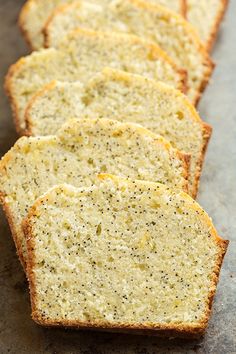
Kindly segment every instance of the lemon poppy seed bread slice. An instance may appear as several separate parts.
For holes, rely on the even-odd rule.
[[[49,17],[55,8],[60,5],[72,3],[75,0],[28,0],[23,7],[20,14],[19,19],[19,24],[22,31],[28,43],[32,49],[36,50],[42,48],[44,40],[42,30],[46,23]],[[171,10],[176,11],[184,15],[186,14],[186,0],[148,0],[149,3],[157,4],[161,4],[169,7]],[[112,0],[94,0],[86,1],[89,2],[105,6],[109,4]]]
[[[140,76],[106,68],[83,86],[80,82],[68,83],[52,82],[34,96],[30,102],[26,111],[26,118],[29,135],[42,135],[55,134],[62,124],[71,117],[79,119],[83,116],[97,118],[107,117],[125,122],[129,121],[140,124],[154,132],[161,135],[171,142],[174,147],[191,155],[189,182],[189,193],[196,198],[205,151],[211,135],[211,127],[202,121],[196,110],[187,99],[185,95],[169,86]]]
[[[24,222],[29,258],[27,273],[29,278],[33,319],[39,324],[49,326],[68,326],[82,328],[133,331],[159,335],[192,337],[202,335],[207,326],[221,266],[228,242],[219,237],[209,217],[196,202],[184,193],[174,191],[164,185],[140,181],[125,180],[109,176],[100,176],[103,180],[88,188],[77,188],[67,185],[55,187],[35,202]]]
[[[215,41],[219,27],[225,13],[229,0],[187,0],[187,9],[188,7],[187,18],[189,22],[195,27],[201,39],[209,52],[211,50]]]
[[[55,12],[48,22],[45,28],[45,32],[46,46],[60,47],[64,41],[64,46],[68,46],[70,41],[76,42],[76,32],[70,35],[63,41],[62,38],[76,28],[91,28],[95,30],[112,31],[131,33],[155,42],[176,62],[179,67],[185,69],[188,74],[187,84],[188,88],[187,94],[191,101],[196,105],[211,75],[213,67],[213,63],[192,26],[180,16],[161,6],[147,4],[145,1],[137,0],[118,0],[110,3],[107,7],[103,8],[97,5],[89,4],[85,1],[78,2],[62,7]]]
[[[15,145],[3,158],[0,165],[0,190],[3,205],[7,215],[21,260],[26,263],[25,242],[21,228],[21,222],[28,209],[35,199],[54,185],[60,183],[69,183],[77,186],[90,185],[96,173],[105,172],[141,179],[161,182],[173,187],[179,188],[187,191],[188,165],[189,157],[172,148],[170,144],[164,139],[138,125],[104,119],[96,120],[71,120],[59,131],[57,136],[32,138],[22,137]]]
[[[114,68],[146,76],[156,80],[160,80],[179,88],[184,89],[185,76],[183,72],[178,70],[172,60],[159,47],[152,43],[141,39],[133,35],[123,34],[106,33],[81,30],[76,32],[76,40],[71,42],[71,46],[66,46],[61,50],[51,49],[39,51],[21,59],[9,69],[5,84],[7,93],[10,97],[15,118],[16,128],[20,134],[25,127],[24,115],[26,106],[29,100],[37,90],[54,79],[64,81],[74,81],[79,80],[83,83],[88,81],[96,72],[100,71],[106,66],[110,66]]]

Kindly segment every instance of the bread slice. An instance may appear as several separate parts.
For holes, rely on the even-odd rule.
[[[52,82],[35,95],[30,102],[26,112],[26,117],[29,135],[42,135],[55,134],[62,124],[71,117],[79,118],[84,117],[102,118],[107,117],[125,122],[129,121],[140,124],[154,132],[164,136],[176,148],[191,155],[189,182],[189,192],[195,198],[197,194],[198,187],[205,151],[211,135],[211,127],[202,121],[195,109],[183,94],[169,86],[140,76],[106,68],[83,86],[78,82],[70,83]]]
[[[159,182],[187,191],[188,166],[189,156],[181,153],[175,149],[163,138],[138,125],[104,119],[94,120],[81,119],[68,122],[55,136],[32,138],[22,137],[15,145],[3,158],[0,165],[0,193],[3,205],[9,221],[21,261],[26,263],[26,246],[21,227],[21,222],[34,200],[54,185],[60,183],[68,183],[78,186],[90,185],[98,172],[108,172],[123,176]]]
[[[150,78],[163,81],[184,90],[184,84],[185,76],[183,72],[178,70],[172,60],[159,47],[152,43],[141,39],[133,35],[123,34],[106,33],[81,30],[76,33],[75,40],[72,40],[70,46],[66,46],[61,50],[52,49],[36,52],[19,60],[16,64],[12,65],[6,78],[6,91],[10,97],[14,114],[17,131],[21,134],[25,127],[24,115],[26,106],[29,100],[37,90],[54,79],[64,81],[75,81],[79,79],[82,83],[86,82],[97,72],[108,66],[130,72],[143,75]]]
[[[229,0],[187,0],[187,9],[188,7],[187,16],[188,20],[190,21],[197,30],[199,34],[201,39],[209,52],[211,50],[215,41],[219,27],[225,13]]]
[[[43,37],[42,30],[46,23],[49,17],[55,8],[60,5],[72,3],[75,0],[28,0],[23,7],[20,14],[19,19],[19,24],[22,31],[24,35],[26,40],[32,49],[36,50],[42,48],[44,39]],[[186,15],[186,0],[147,0],[147,2],[155,4],[160,4],[164,5],[168,7],[173,11],[177,11],[183,15]],[[111,2],[111,0],[86,0],[87,2],[96,3],[105,6]]]
[[[173,337],[180,336],[190,337],[202,335],[207,326],[221,266],[228,242],[219,237],[209,217],[196,202],[184,193],[171,190],[164,185],[140,181],[125,180],[116,177],[102,176],[103,180],[88,188],[77,188],[67,185],[57,186],[36,201],[24,223],[27,241],[29,259],[27,273],[29,278],[33,319],[39,324],[47,326],[63,326],[96,329],[135,331],[151,334],[159,334]]]
[[[89,4],[85,1],[76,2],[59,8],[49,20],[44,30],[45,36],[45,43],[47,47],[59,47],[63,37],[74,29],[79,28],[91,28],[95,30],[126,32],[131,33],[155,42],[173,58],[179,67],[185,69],[188,74],[188,78],[187,82],[188,90],[187,94],[193,104],[197,104],[201,94],[209,80],[213,68],[213,64],[207,52],[201,43],[193,27],[179,15],[176,14],[161,6],[147,4],[144,0],[116,0],[104,9],[101,6]],[[80,40],[80,35],[77,40],[75,33],[63,40],[66,47],[71,39],[75,42]]]

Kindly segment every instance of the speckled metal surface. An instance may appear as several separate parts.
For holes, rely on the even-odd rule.
[[[236,353],[236,223],[235,219],[236,209],[236,112],[235,108],[236,96],[236,0],[232,0],[220,33],[213,55],[217,65],[213,78],[201,102],[199,109],[203,118],[214,127],[213,135],[209,148],[202,178],[199,196],[199,201],[212,217],[219,232],[223,237],[231,241],[224,263],[209,328],[204,338],[198,341],[185,341],[92,332],[71,331],[60,329],[46,329],[38,326],[30,319],[30,307],[26,281],[20,264],[15,254],[15,250],[8,226],[2,213],[0,216],[0,353],[64,354],[113,354],[196,353],[229,354]],[[3,79],[9,65],[27,51],[16,24],[19,10],[24,0],[0,0],[0,42],[1,50],[0,63],[1,67],[0,126],[0,155],[4,154],[12,145],[17,138],[14,129],[9,105],[3,91]]]

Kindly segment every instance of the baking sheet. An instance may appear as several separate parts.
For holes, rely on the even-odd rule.
[[[229,247],[222,270],[217,294],[213,308],[213,313],[207,333],[201,340],[195,341],[170,340],[150,337],[134,336],[82,331],[74,331],[59,329],[46,329],[38,326],[30,319],[30,310],[29,299],[25,277],[15,253],[15,249],[5,217],[0,213],[0,353],[64,354],[115,354],[196,353],[229,354],[236,353],[236,107],[236,0],[232,0],[230,5],[213,54],[213,58],[217,64],[211,84],[209,85],[199,106],[201,115],[214,129],[204,168],[198,200],[212,218],[220,234],[231,241]],[[14,62],[22,55],[27,54],[27,49],[17,27],[17,15],[24,0],[0,0],[0,44],[1,48],[0,65],[1,84],[0,107],[0,155],[4,154],[14,143],[17,138],[14,129],[9,105],[3,91],[3,79],[9,65]]]

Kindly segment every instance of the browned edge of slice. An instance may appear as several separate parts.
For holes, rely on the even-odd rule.
[[[181,11],[182,15],[186,20],[187,16],[187,0],[182,0],[181,3]]]
[[[24,270],[25,272],[26,268],[26,264],[24,260],[22,249],[19,239],[17,235],[17,231],[14,224],[11,210],[5,200],[5,198],[4,194],[0,191],[0,203],[1,205],[7,220],[10,227],[10,229],[16,248],[16,252]]]
[[[197,107],[198,104],[209,82],[214,69],[216,65],[210,58],[205,57],[205,63],[208,68],[208,69],[206,72],[206,74],[199,88],[199,92],[194,101],[193,104]]]
[[[23,36],[31,52],[32,51],[35,49],[28,34],[28,33],[25,28],[24,23],[25,15],[27,18],[27,13],[29,12],[29,8],[31,5],[31,0],[27,0],[24,4],[20,12],[18,19],[18,25]]]
[[[212,133],[212,127],[208,124],[204,122],[203,121],[202,131],[203,141],[201,157],[198,164],[198,168],[197,172],[195,176],[195,183],[193,193],[193,198],[196,199],[198,191],[200,180],[202,170],[205,157],[207,149]]]
[[[216,40],[218,31],[219,31],[220,25],[223,19],[227,9],[229,2],[229,0],[221,0],[221,7],[220,11],[219,11],[216,19],[215,24],[212,30],[209,38],[206,44],[206,48],[210,53],[213,48],[213,46]]]
[[[13,92],[12,85],[12,80],[15,74],[24,63],[25,59],[25,57],[21,57],[16,63],[11,65],[5,77],[5,79],[4,88],[7,96],[8,96],[13,114],[14,123],[16,130],[17,134],[21,136],[23,135],[23,131],[21,127],[20,126],[19,114],[19,110],[17,102],[15,99]]]

